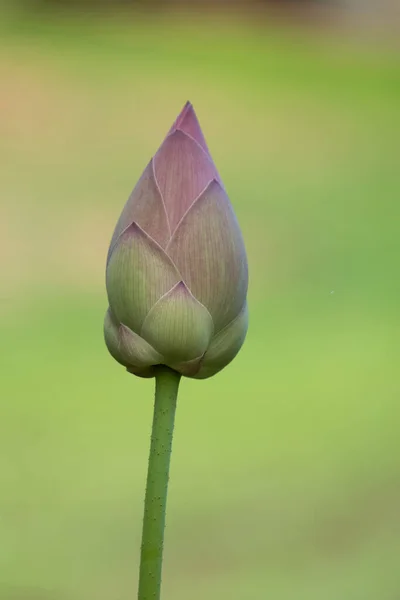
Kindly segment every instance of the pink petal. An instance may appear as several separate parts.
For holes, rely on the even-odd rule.
[[[217,181],[213,181],[201,195],[186,214],[177,228],[166,251],[181,274],[183,279],[193,294],[209,311],[213,319],[216,333],[223,328],[239,314],[245,302],[248,281],[247,262],[243,239],[231,205],[224,190]]]
[[[172,232],[193,202],[213,179],[218,177],[216,169],[210,158],[195,141],[180,130],[176,131],[167,137],[158,151],[154,158],[154,169],[155,177],[165,205],[171,230]]]
[[[130,225],[135,222],[154,240],[162,247],[164,248],[170,237],[169,227],[166,213],[160,193],[154,178],[152,161],[150,161],[126,203],[116,226],[110,246],[109,257],[121,233]]]

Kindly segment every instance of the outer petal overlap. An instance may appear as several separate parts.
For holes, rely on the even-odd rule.
[[[239,351],[245,339],[248,327],[248,310],[246,304],[239,315],[213,338],[208,349],[203,358],[198,372],[191,376],[201,379],[208,378],[221,370],[233,360]]]

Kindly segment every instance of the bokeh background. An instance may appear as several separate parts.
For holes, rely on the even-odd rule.
[[[193,103],[243,229],[250,263],[250,329],[245,346],[233,364],[213,379],[202,382],[183,380],[178,408],[170,484],[164,571],[163,600],[398,600],[400,596],[400,417],[399,336],[400,58],[395,4],[267,3],[180,5],[146,2],[134,6],[89,2],[3,2],[0,17],[0,245],[1,249],[0,588],[0,600],[125,600],[136,597],[142,510],[152,412],[153,383],[129,375],[108,356],[102,337],[102,323],[107,304],[104,283],[105,258],[111,234],[125,200],[186,100]]]

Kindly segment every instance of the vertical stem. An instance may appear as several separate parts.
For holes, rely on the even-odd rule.
[[[166,508],[170,461],[177,396],[180,379],[180,374],[160,364],[156,372],[156,385],[154,411],[145,500],[140,567],[138,600],[159,600],[161,591],[161,577]]]

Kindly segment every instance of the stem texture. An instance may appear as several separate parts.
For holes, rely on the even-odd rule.
[[[138,600],[160,600],[163,548],[170,461],[177,397],[180,378],[180,374],[165,366],[160,365],[157,369],[154,411],[145,500],[140,567]]]

